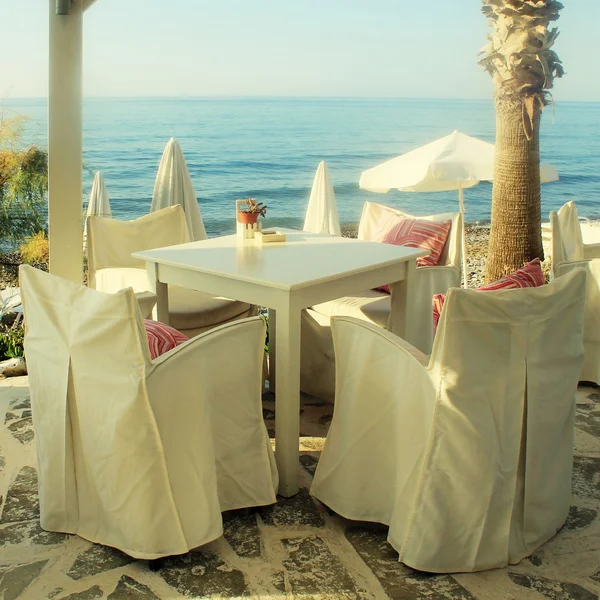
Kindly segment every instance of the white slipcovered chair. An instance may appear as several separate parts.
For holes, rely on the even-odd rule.
[[[332,402],[335,394],[335,371],[333,345],[329,320],[333,316],[352,316],[386,328],[390,319],[390,295],[376,290],[365,290],[355,294],[317,305],[302,312],[301,388],[304,392]],[[450,287],[461,286],[463,242],[463,222],[461,213],[445,213],[415,218],[439,222],[451,220],[452,225],[438,265],[429,267],[417,267],[414,282],[408,292],[413,298],[414,313],[408,317],[418,324],[418,338],[415,342],[416,347],[427,354],[431,352],[434,335],[432,312],[432,296],[439,293],[445,293]],[[358,238],[364,240],[374,239],[378,223],[390,213],[411,218],[415,217],[395,209],[371,202],[365,202],[358,230]]]
[[[430,360],[387,331],[362,320],[341,317],[333,320],[337,373],[336,399],[333,418],[310,493],[346,518],[389,524],[388,540],[399,553],[399,560],[415,569],[433,572],[467,572],[501,567],[518,562],[555,534],[569,515],[576,389],[583,358],[582,337],[582,313],[585,291],[585,273],[580,270],[539,288],[482,292],[453,288],[448,292]]]
[[[20,274],[26,326],[25,342],[38,460],[41,525],[45,530],[77,534],[91,541],[115,547],[136,558],[150,559],[183,553],[218,537],[222,534],[221,511],[274,503],[278,480],[273,454],[262,416],[261,381],[265,326],[259,317],[229,323],[196,337],[152,361],[141,316],[131,288],[115,294],[104,294],[23,265]]]
[[[600,384],[600,244],[584,244],[575,202],[571,201],[565,204],[558,212],[552,210],[550,217],[552,252],[552,277],[557,278],[578,268],[584,268],[588,273],[585,305],[583,342],[585,351],[585,360],[580,377],[580,381],[588,381]]]
[[[88,285],[96,290],[113,293],[130,285],[136,293],[150,289],[145,262],[131,257],[133,252],[186,243],[190,242],[187,222],[182,207],[177,205],[151,213],[133,221],[122,221],[92,216],[88,218]],[[190,337],[229,321],[257,315],[257,308],[249,304],[176,286],[169,286],[169,317],[171,326]]]

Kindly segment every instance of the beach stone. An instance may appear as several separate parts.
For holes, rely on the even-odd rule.
[[[388,595],[392,598],[400,600],[475,600],[474,596],[457,582],[452,576],[432,574],[416,571],[398,562],[398,554],[387,541],[388,527],[380,524],[372,523],[361,523],[348,525],[345,535],[347,539],[376,577]]]
[[[48,600],[49,599],[52,599],[59,595],[63,590],[63,588],[61,587],[57,587],[59,588],[56,588],[47,595]]]
[[[18,419],[21,417],[15,412],[10,410],[6,412],[4,421],[5,425],[10,423],[10,422]]]
[[[122,576],[113,592],[108,595],[107,600],[159,600],[161,599],[146,586],[138,582],[134,579],[128,576]]]
[[[3,600],[16,600],[29,585],[41,572],[48,561],[43,560],[27,564],[0,566],[0,597]]]
[[[318,459],[310,455],[301,455],[299,460],[302,466],[313,476],[314,476],[318,463]]]
[[[270,581],[271,583],[277,591],[283,594],[286,592],[285,577],[285,572],[277,570],[278,571],[273,571],[270,577]]]
[[[339,599],[346,599],[367,598],[366,592],[359,589],[345,567],[331,551],[322,538],[313,536],[281,540],[287,556],[282,562],[287,571],[292,593],[301,597],[314,594],[319,597],[323,596]]]
[[[583,496],[600,499],[600,458],[590,457],[584,457],[574,456],[572,484],[572,489],[573,493]]]
[[[133,558],[116,549],[98,544],[94,544],[78,555],[74,563],[67,572],[67,576],[74,580],[119,568],[134,562]]]
[[[600,567],[591,577],[592,580],[600,582]]]
[[[587,398],[594,401],[595,402],[600,402],[600,393],[594,392],[587,394]]]
[[[321,527],[325,524],[323,518],[311,496],[307,488],[300,488],[299,492],[294,496],[290,498],[284,498],[278,496],[276,504],[266,507],[260,508],[260,515],[266,525],[277,526],[304,526]]]
[[[180,594],[193,598],[203,598],[215,595],[222,597],[244,597],[251,596],[244,574],[226,563],[219,557],[212,553],[196,552],[190,552],[184,555],[164,559],[163,566],[156,574],[161,576],[167,584],[176,589]]]
[[[103,591],[98,585],[94,585],[86,590],[81,592],[70,594],[66,596],[61,597],[60,600],[95,600],[103,597],[104,595]]]
[[[34,438],[34,432],[33,428],[32,417],[27,417],[12,422],[7,428],[10,431],[11,435],[24,445],[29,444]]]
[[[598,600],[598,595],[574,583],[556,581],[542,577],[518,573],[508,572],[509,577],[515,584],[535,591],[541,594],[550,600]]]
[[[39,517],[39,503],[37,487],[37,475],[36,470],[32,467],[23,467],[10,487],[8,491],[0,523],[18,522],[35,519]]]
[[[576,411],[576,426],[580,429],[600,439],[600,405],[596,404],[578,404]]]
[[[243,558],[258,558],[261,554],[261,541],[257,521],[256,514],[245,509],[233,511],[223,514],[223,534],[225,538],[237,555]]]
[[[16,545],[26,543],[30,543],[34,545],[41,545],[45,546],[62,544],[69,537],[67,534],[52,532],[48,532],[42,529],[38,520],[13,524],[0,528],[0,546],[9,545]]]
[[[568,516],[564,526],[565,529],[572,531],[583,528],[591,524],[597,516],[597,511],[592,509],[572,505],[570,507]]]

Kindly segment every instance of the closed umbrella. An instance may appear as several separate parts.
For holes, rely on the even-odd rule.
[[[317,233],[323,233],[341,236],[341,232],[334,190],[326,163],[323,160],[319,165],[314,179],[304,224],[303,230],[308,232]]]
[[[154,188],[151,208],[152,212],[178,204],[182,206],[185,214],[191,241],[205,240],[207,236],[189,172],[181,148],[175,139],[171,138],[165,148],[159,166]]]
[[[481,181],[493,181],[495,145],[455,131],[453,133],[381,164],[362,173],[359,184],[360,188],[374,192],[385,193],[394,188],[401,191],[426,192],[457,190],[460,208],[464,220],[464,201],[463,190],[476,185]],[[540,164],[540,179],[542,183],[559,180],[556,168],[548,164]],[[463,285],[467,287],[466,262],[466,248],[463,238]]]
[[[88,204],[86,215],[86,219],[84,227],[84,247],[85,249],[87,238],[87,217],[92,216],[97,216],[111,218],[112,214],[110,206],[108,194],[103,177],[100,172],[96,172],[93,182]]]

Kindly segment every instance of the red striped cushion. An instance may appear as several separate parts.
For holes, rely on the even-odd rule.
[[[147,335],[151,358],[155,359],[174,348],[180,344],[188,340],[189,338],[177,330],[161,322],[145,319],[144,324]]]
[[[523,266],[514,273],[506,276],[495,282],[477,288],[478,291],[486,291],[504,289],[513,289],[531,287],[537,287],[543,285],[545,281],[541,266],[540,259],[536,258]],[[445,294],[435,294],[432,299],[434,327],[434,333],[437,327],[445,299]]]
[[[423,257],[418,258],[416,262],[417,266],[434,266],[438,264],[451,227],[451,220],[440,222],[404,217],[388,212],[384,218],[378,223],[373,241],[426,250],[430,253]],[[375,289],[389,293],[389,286],[385,285]]]

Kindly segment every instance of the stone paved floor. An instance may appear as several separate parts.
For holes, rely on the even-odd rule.
[[[5,416],[0,432],[0,600],[96,600],[140,600],[204,598],[311,599],[490,600],[598,600],[600,584],[600,390],[580,387],[577,409],[576,451],[571,512],[565,527],[533,556],[510,568],[475,574],[434,576],[416,572],[397,563],[397,554],[386,542],[386,527],[347,521],[327,511],[309,496],[308,490],[333,407],[307,397],[302,400],[302,490],[296,497],[256,511],[238,511],[225,515],[225,533],[222,538],[182,557],[168,558],[158,572],[151,572],[146,561],[135,561],[120,552],[88,542],[76,536],[44,532],[39,525],[39,508],[36,489],[35,446],[26,378],[12,378],[0,383],[0,414]],[[264,413],[269,428],[273,428],[273,399],[266,396]]]

